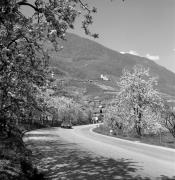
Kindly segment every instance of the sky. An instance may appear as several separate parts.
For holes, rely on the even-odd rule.
[[[83,2],[87,2],[91,8],[93,6],[97,7],[97,12],[94,16],[94,24],[90,27],[91,31],[99,34],[99,39],[94,39],[86,36],[81,28],[81,20],[79,17],[76,21],[75,26],[73,33],[77,34],[84,37],[89,38],[107,47],[122,53],[128,53],[141,56],[146,57],[167,68],[175,73],[175,0],[125,0],[124,2],[121,0],[82,0]],[[31,9],[27,8],[29,9],[24,10],[26,14],[31,14]],[[35,0],[30,0],[28,1],[32,2]]]
[[[111,0],[87,0],[90,6],[94,6],[97,7],[97,14],[94,15],[94,23],[90,28],[92,32],[96,32],[99,34],[99,38],[94,40],[97,42],[105,46],[122,53],[128,53],[146,57],[167,68],[175,72],[175,0],[125,0],[124,2],[121,0],[113,0],[111,3]],[[77,20],[75,28],[74,33],[84,37],[90,38],[84,34],[80,27],[80,21]]]

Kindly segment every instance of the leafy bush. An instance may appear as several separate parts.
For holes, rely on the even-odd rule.
[[[63,97],[47,97],[45,100],[48,106],[48,107],[56,109],[55,110],[56,115],[57,113],[57,120],[55,117],[55,121],[62,122],[68,120],[70,120],[74,125],[79,124],[87,124],[88,121],[89,123],[89,114],[88,110],[83,109],[82,105],[74,101],[73,99],[62,96]]]
[[[167,106],[162,114],[163,121],[162,122],[163,126],[169,130],[169,131],[173,136],[175,139],[175,112],[174,112],[168,107]]]
[[[127,134],[131,132],[134,127],[134,123],[131,123],[134,121],[129,120],[128,116],[129,118],[128,111],[125,111],[121,105],[120,107],[115,104],[111,103],[106,109],[105,111],[104,118],[104,124],[105,126],[110,128],[116,134]]]

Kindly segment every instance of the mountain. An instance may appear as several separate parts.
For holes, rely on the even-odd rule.
[[[146,58],[129,54],[122,54],[118,52],[105,47],[91,40],[83,38],[74,34],[68,33],[66,36],[67,41],[61,41],[59,42],[64,48],[60,51],[52,54],[51,66],[57,68],[57,71],[59,71],[66,76],[76,79],[78,81],[83,80],[84,82],[91,81],[91,86],[93,85],[97,87],[97,92],[100,88],[104,90],[108,88],[112,91],[113,88],[116,88],[116,84],[115,82],[121,75],[123,68],[130,68],[137,64],[141,64],[145,67],[149,67],[151,75],[159,77],[158,84],[158,89],[162,92],[170,95],[175,96],[175,74],[167,69],[150,60]],[[100,75],[102,74],[108,76],[110,80],[106,81],[101,80]]]

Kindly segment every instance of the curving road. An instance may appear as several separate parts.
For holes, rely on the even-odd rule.
[[[91,130],[97,125],[86,125],[84,126],[78,126],[71,129],[53,128],[49,129],[45,129],[37,131],[33,131],[28,133],[26,139],[28,140],[35,140],[34,136],[30,139],[30,134],[42,134],[53,135],[54,139],[54,142],[58,141],[62,143],[68,143],[72,146],[65,147],[70,150],[74,144],[76,145],[77,151],[80,156],[82,156],[79,160],[79,157],[76,152],[76,159],[71,160],[70,164],[74,164],[76,160],[81,161],[86,152],[92,154],[90,156],[99,157],[97,161],[102,164],[95,165],[94,168],[99,167],[99,171],[102,175],[93,179],[136,179],[135,176],[148,177],[148,179],[159,179],[158,177],[164,176],[169,177],[173,180],[175,177],[175,150],[172,149],[143,144],[138,142],[132,142],[111,137],[98,134]],[[125,162],[131,163],[127,170],[132,176],[117,175],[113,176],[109,174],[113,167],[112,166],[119,164]],[[93,159],[90,164],[87,157],[87,164],[89,163],[89,166],[88,166],[86,164],[86,160],[80,167],[81,171],[77,172],[79,174],[83,172],[91,172],[96,173],[90,168],[88,167],[92,166]],[[71,176],[64,179],[88,179],[89,178],[79,178],[78,174],[75,178]],[[109,162],[108,166],[104,166],[103,162],[108,162],[106,159],[111,159],[111,165]],[[119,168],[121,167],[118,166],[118,174],[124,170]],[[96,176],[91,174],[89,180]],[[63,179],[65,178],[60,178],[56,177],[55,179]],[[107,172],[105,168],[109,169]],[[52,145],[49,145],[49,147],[51,148]],[[74,155],[71,150],[72,156]],[[53,140],[52,136],[50,140]],[[60,158],[58,162],[60,164]],[[122,168],[126,168],[124,165]],[[62,150],[66,153],[67,151]],[[83,151],[84,154],[80,153]],[[82,166],[87,166],[85,168]],[[139,179],[144,179],[143,177]],[[104,161],[103,158],[106,158]],[[131,169],[134,168],[135,170]],[[114,170],[117,171],[117,169]],[[105,175],[108,174],[108,176]]]

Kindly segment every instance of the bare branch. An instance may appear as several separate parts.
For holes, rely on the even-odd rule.
[[[80,0],[79,1],[79,3],[90,13],[91,12],[90,9],[88,9],[86,5]]]
[[[42,8],[39,8],[29,3],[25,2],[18,2],[18,5],[21,6],[29,6],[35,10],[36,12],[40,13],[44,12],[42,10]]]

